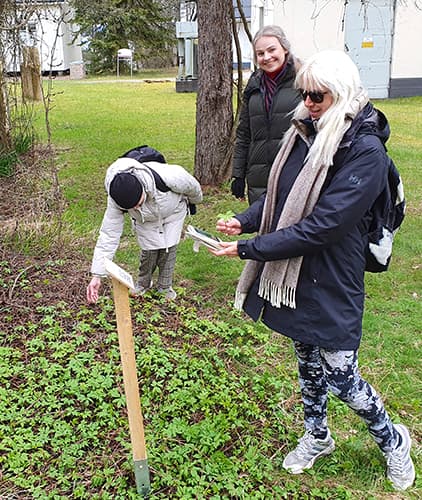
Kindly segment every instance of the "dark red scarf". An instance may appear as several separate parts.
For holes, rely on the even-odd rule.
[[[268,114],[270,111],[273,99],[273,97],[279,81],[284,74],[287,66],[287,60],[286,60],[278,73],[274,74],[274,73],[270,74],[263,71],[261,82],[261,91],[263,91],[265,107]]]

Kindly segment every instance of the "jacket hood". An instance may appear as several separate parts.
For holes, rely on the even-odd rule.
[[[126,158],[120,158],[110,165],[106,172],[105,181],[105,188],[108,195],[110,194],[110,185],[116,174],[126,172],[134,174],[141,183],[144,191],[149,192],[153,191],[155,185],[153,176],[150,170],[145,166],[134,159],[124,157]]]
[[[356,135],[375,135],[380,139],[384,147],[390,135],[390,127],[387,118],[381,111],[377,109],[369,102],[356,117],[353,121],[351,126],[347,131],[341,143],[341,147],[348,147],[353,141]]]

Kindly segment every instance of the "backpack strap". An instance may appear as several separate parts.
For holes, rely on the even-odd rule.
[[[153,175],[156,186],[157,189],[162,192],[166,192],[170,191],[170,189],[165,183],[161,176],[153,169],[147,165],[143,163],[143,164],[151,173]]]

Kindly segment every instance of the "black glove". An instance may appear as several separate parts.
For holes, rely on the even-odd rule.
[[[245,179],[243,178],[233,178],[231,185],[231,191],[233,195],[237,198],[241,199],[245,197]]]
[[[189,203],[189,214],[191,215],[195,215],[197,211],[196,206],[195,204]]]

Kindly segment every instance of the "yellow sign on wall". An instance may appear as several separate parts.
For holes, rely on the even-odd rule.
[[[374,46],[374,42],[372,38],[365,37],[362,41],[361,47],[364,48],[373,48]]]

